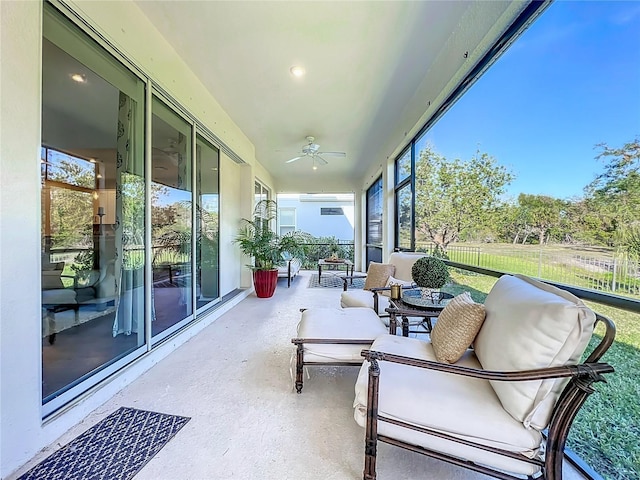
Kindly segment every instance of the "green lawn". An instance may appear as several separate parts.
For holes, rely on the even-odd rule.
[[[599,383],[595,385],[596,392],[590,396],[574,422],[568,442],[568,447],[579,455],[585,462],[606,479],[615,480],[640,478],[640,387],[638,371],[640,373],[640,314],[630,312],[603,305],[586,302],[593,310],[612,319],[617,327],[616,341],[602,359],[614,366],[617,372],[607,375],[607,383]],[[451,269],[453,282],[444,289],[455,294],[469,291],[476,302],[483,302],[497,278]],[[600,339],[596,336],[592,341],[592,345]],[[512,267],[508,271],[515,271]],[[529,271],[524,273],[535,274]]]

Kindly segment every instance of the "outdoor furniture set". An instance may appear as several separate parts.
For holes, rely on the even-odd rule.
[[[502,275],[494,285],[483,304],[475,303],[467,292],[448,301],[445,307],[409,313],[414,306],[384,298],[389,319],[388,330],[371,306],[347,306],[343,309],[316,308],[303,311],[296,339],[296,391],[301,393],[303,366],[362,364],[355,386],[354,418],[365,430],[364,480],[376,480],[377,443],[384,442],[502,479],[561,479],[565,443],[573,420],[593,389],[592,383],[604,381],[603,374],[614,372],[613,367],[599,361],[615,338],[615,326],[608,318],[595,314],[579,299],[566,291],[524,276]],[[403,318],[402,336],[397,335],[397,316],[438,317],[428,340],[408,337],[408,321]],[[580,362],[598,322],[604,325],[604,336],[586,359]],[[343,292],[341,302],[344,307],[348,300]]]

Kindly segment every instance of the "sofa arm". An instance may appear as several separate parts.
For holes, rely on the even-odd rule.
[[[416,367],[487,380],[502,381],[527,381],[560,378],[588,376],[597,381],[602,381],[601,374],[614,372],[614,368],[606,363],[587,363],[529,370],[517,371],[493,371],[477,369],[457,365],[419,359],[370,350],[362,350],[362,356],[372,363],[379,361],[384,361]]]

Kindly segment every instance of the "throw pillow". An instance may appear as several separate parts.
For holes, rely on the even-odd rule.
[[[539,281],[520,275],[503,275],[495,284],[484,302],[486,310],[486,319],[474,342],[474,351],[484,370],[515,371],[577,364],[587,345],[594,328],[595,314],[579,299],[570,293]],[[567,379],[550,379],[522,382],[490,381],[504,408],[527,428],[544,429],[548,424],[553,407]]]
[[[412,286],[414,282],[408,281],[406,281],[395,278],[393,276],[389,276],[385,285],[383,286],[388,287],[392,284],[399,284],[404,287],[405,286]],[[391,291],[390,290],[387,290],[379,292],[380,294],[385,296],[390,297],[391,293]]]
[[[382,263],[370,262],[367,273],[365,283],[363,288],[366,290],[373,288],[380,288],[385,286],[387,279],[395,273],[395,265]]]
[[[431,335],[431,341],[436,359],[441,362],[448,363],[456,363],[472,343],[479,331],[485,319],[485,305],[475,303],[468,292],[466,292],[453,298],[445,307],[438,317]]]

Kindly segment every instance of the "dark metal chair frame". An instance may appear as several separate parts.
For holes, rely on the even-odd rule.
[[[296,374],[295,387],[298,394],[301,393],[303,386],[303,372],[305,366],[360,366],[363,361],[323,362],[305,362],[304,357],[304,344],[333,344],[362,345],[371,346],[374,340],[370,339],[366,340],[362,339],[324,339],[302,338],[294,338],[290,341],[297,346],[296,355]]]
[[[304,344],[311,344],[362,345],[370,346],[374,341],[370,339],[343,339],[299,338],[292,338],[291,342],[297,346],[296,355],[296,374],[295,387],[298,394],[301,393],[303,386],[303,374],[305,366],[358,366],[362,364],[361,360],[356,361],[332,362],[305,362],[304,357]],[[396,327],[395,324],[389,329],[395,333]],[[300,312],[302,313],[307,309],[301,307]]]
[[[365,433],[365,462],[363,476],[363,480],[376,480],[376,468],[377,442],[379,441],[400,447],[504,480],[521,480],[523,476],[516,476],[461,458],[408,443],[378,434],[378,422],[385,422],[523,461],[541,467],[540,472],[528,479],[562,480],[562,466],[564,455],[564,449],[570,428],[578,412],[590,394],[594,392],[592,383],[606,381],[602,374],[614,372],[614,368],[610,364],[598,362],[613,342],[615,337],[615,325],[609,318],[596,314],[596,324],[601,321],[606,329],[605,335],[584,362],[580,364],[530,370],[504,372],[483,370],[429,361],[363,349],[362,356],[370,362],[368,384],[367,413]],[[525,381],[558,378],[570,378],[555,404],[544,440],[545,446],[544,459],[530,459],[516,453],[467,441],[436,431],[416,426],[378,414],[379,378],[380,374],[379,361],[384,361],[487,380],[504,381]]]

